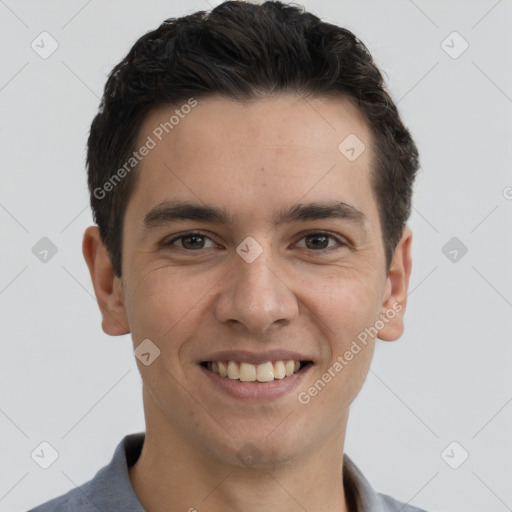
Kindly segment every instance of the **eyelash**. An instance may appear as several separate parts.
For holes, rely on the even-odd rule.
[[[309,236],[326,236],[338,243],[338,247],[330,247],[323,249],[316,249],[302,248],[313,252],[322,253],[334,250],[349,246],[347,242],[328,232],[324,231],[312,231],[302,236],[299,241]],[[187,237],[194,236],[202,237],[215,243],[209,236],[199,231],[190,231],[192,232],[187,232],[175,237],[171,240],[162,242],[162,246],[166,248],[174,246],[174,243]],[[178,249],[188,252],[200,252],[203,248],[195,250],[178,247]]]

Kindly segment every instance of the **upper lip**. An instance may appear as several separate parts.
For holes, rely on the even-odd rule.
[[[289,360],[300,361],[312,361],[312,358],[306,355],[297,352],[280,349],[275,349],[259,353],[242,350],[233,350],[219,351],[208,355],[198,361],[199,363],[213,361],[233,361],[249,363],[254,365],[269,362],[282,360],[285,361]]]

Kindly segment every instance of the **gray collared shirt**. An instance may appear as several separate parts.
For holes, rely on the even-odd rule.
[[[91,480],[61,496],[47,502],[34,508],[30,512],[145,512],[131,485],[128,469],[136,462],[141,452],[145,433],[129,434],[118,444],[111,462],[106,466],[99,470]],[[375,492],[369,483],[360,471],[348,457],[344,454],[343,478],[345,491],[351,512],[427,512],[423,510],[398,501],[391,497]]]

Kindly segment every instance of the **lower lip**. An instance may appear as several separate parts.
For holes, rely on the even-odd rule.
[[[305,376],[309,373],[312,366],[311,364],[298,372],[288,377],[268,382],[243,382],[239,380],[231,379],[216,374],[200,365],[199,367],[202,372],[212,383],[215,386],[222,391],[236,398],[248,400],[266,400],[280,397],[288,393],[300,385]]]

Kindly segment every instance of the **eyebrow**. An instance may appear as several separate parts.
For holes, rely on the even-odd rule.
[[[166,201],[154,207],[144,216],[143,225],[144,230],[148,231],[175,221],[184,221],[189,220],[223,224],[233,224],[234,218],[224,208],[208,205],[177,201]],[[342,219],[358,225],[365,229],[367,222],[367,218],[363,212],[344,202],[336,201],[329,202],[298,204],[291,207],[274,211],[272,217],[275,225],[287,224],[296,222],[329,219]]]

